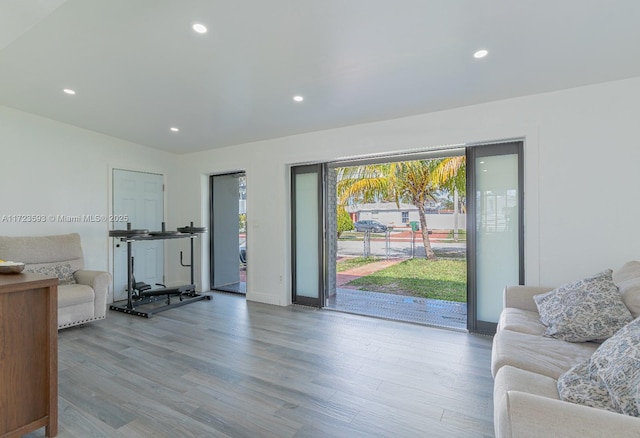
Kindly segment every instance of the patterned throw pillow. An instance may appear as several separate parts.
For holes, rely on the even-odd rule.
[[[609,338],[633,319],[632,315],[623,302],[622,297],[612,279],[612,270],[608,269],[596,275],[574,282],[566,284],[544,294],[533,296],[541,318],[541,322],[546,326],[545,335],[571,342],[580,342],[604,340]]]
[[[612,399],[606,386],[600,377],[595,373],[591,373],[589,369],[590,365],[590,360],[586,360],[572,368],[560,376],[557,382],[558,392],[561,400],[607,410],[615,412],[619,412],[614,405]]]
[[[76,283],[70,263],[63,263],[59,264],[29,269],[25,269],[26,272],[31,272],[43,275],[57,277],[59,280],[59,285],[77,284]]]
[[[634,318],[640,316],[640,261],[629,261],[613,273],[613,279],[621,294],[625,304],[629,309]]]
[[[632,416],[640,417],[640,317],[631,322],[606,341],[595,351],[590,360],[589,373],[597,374],[607,388],[614,405],[619,412]]]

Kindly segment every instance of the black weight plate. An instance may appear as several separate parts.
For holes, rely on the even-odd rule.
[[[180,234],[176,231],[153,231],[148,233],[150,234],[148,235],[155,236],[172,236]]]
[[[109,232],[109,236],[112,237],[128,237],[141,236],[148,235],[149,231],[146,229],[134,229],[130,230],[110,230]]]
[[[207,232],[207,228],[205,227],[199,227],[185,226],[187,227],[182,227],[177,229],[178,232],[185,233],[194,234],[199,233],[203,233]]]

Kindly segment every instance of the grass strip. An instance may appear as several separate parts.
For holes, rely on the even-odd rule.
[[[451,301],[466,302],[466,260],[444,260],[409,259],[403,262],[351,281],[348,285],[364,290]]]
[[[362,266],[382,260],[381,258],[377,257],[355,257],[351,258],[346,258],[341,260],[336,263],[337,272],[341,272]]]

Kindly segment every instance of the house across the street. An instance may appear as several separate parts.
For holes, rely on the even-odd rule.
[[[419,217],[418,208],[412,204],[400,203],[399,206],[393,202],[383,202],[379,203],[367,203],[349,206],[346,209],[354,223],[360,220],[375,220],[390,227],[399,227],[410,226],[410,222],[419,222]],[[426,209],[426,218],[429,229],[455,229],[455,217],[452,210],[443,210],[439,209],[439,204],[435,202],[429,202]],[[466,228],[466,214],[458,214],[458,228]]]

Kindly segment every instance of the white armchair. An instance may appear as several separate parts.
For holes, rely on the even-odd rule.
[[[62,235],[46,236],[26,236],[22,237],[0,236],[0,259],[8,260],[25,263],[25,271],[34,272],[59,278],[58,295],[58,329],[70,327],[106,318],[106,304],[108,289],[112,280],[111,274],[105,271],[84,270],[84,260],[79,233]]]

